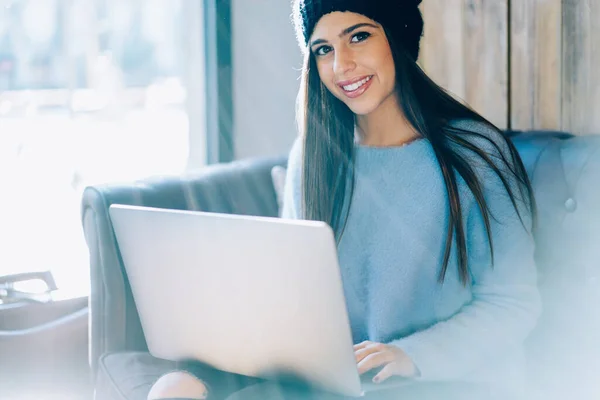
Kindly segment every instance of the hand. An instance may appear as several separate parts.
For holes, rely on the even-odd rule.
[[[413,377],[417,375],[417,369],[410,357],[399,348],[394,346],[369,341],[365,341],[354,346],[355,355],[359,371],[361,375],[375,368],[383,366],[380,372],[373,378],[373,382],[380,383],[392,376]]]

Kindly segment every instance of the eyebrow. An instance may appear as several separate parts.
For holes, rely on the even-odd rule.
[[[373,24],[369,23],[358,23],[343,30],[338,36],[340,38],[348,35],[357,29],[363,27],[367,26],[368,27],[377,28],[377,26]],[[318,44],[328,43],[327,42],[327,41],[323,39],[316,39],[311,42],[310,47],[312,47]]]

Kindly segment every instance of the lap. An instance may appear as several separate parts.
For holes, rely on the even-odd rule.
[[[205,383],[209,391],[209,400],[340,400],[347,400],[348,398],[333,394],[310,389],[303,386],[271,381],[220,371],[203,364],[194,363],[178,364],[178,369],[185,370],[191,373]],[[417,383],[412,385],[372,392],[363,397],[364,400],[390,400],[394,399],[411,400],[498,400],[512,400],[512,396],[492,390],[490,386],[464,383]]]
[[[488,386],[462,383],[417,383],[413,385],[381,390],[368,393],[360,399],[369,400],[394,400],[398,399],[407,400],[511,400],[515,399],[505,392],[495,391]],[[336,400],[349,400],[350,398],[338,395],[272,382],[263,381],[246,387],[230,395],[226,400]]]

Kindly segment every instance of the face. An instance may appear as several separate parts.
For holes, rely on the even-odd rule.
[[[395,67],[389,43],[382,27],[374,21],[360,14],[348,12],[333,12],[322,17],[316,26],[309,42],[310,50],[315,57],[319,75],[322,82],[332,94],[343,102],[357,115],[367,115],[373,112],[385,102],[394,98],[395,88]]]

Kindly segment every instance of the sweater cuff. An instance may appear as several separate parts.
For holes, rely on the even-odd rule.
[[[450,374],[448,369],[453,367],[445,365],[441,360],[439,348],[436,350],[431,344],[425,343],[416,335],[412,335],[392,342],[391,341],[390,345],[400,348],[412,361],[419,373],[412,379],[426,381],[440,381],[449,379]]]

